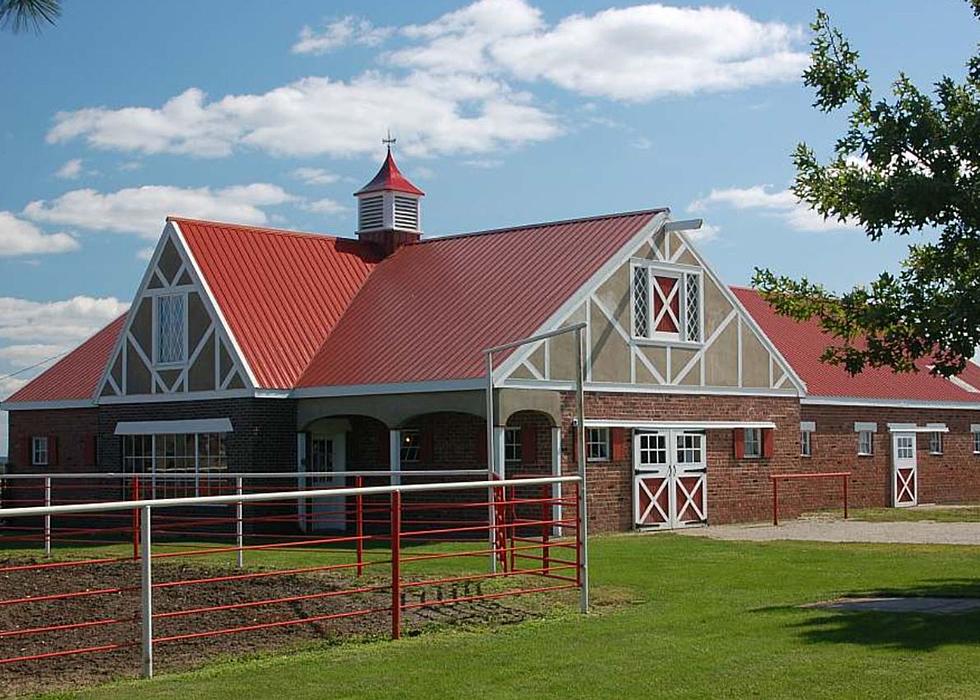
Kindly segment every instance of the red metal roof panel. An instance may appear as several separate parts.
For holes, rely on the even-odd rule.
[[[296,385],[304,387],[456,380],[483,376],[483,348],[522,338],[536,331],[589,278],[662,210],[644,211],[431,239],[401,248],[378,265]]]
[[[352,299],[378,262],[376,251],[370,246],[351,239],[186,219],[174,218],[185,239],[261,388],[291,388],[348,307]]]
[[[53,401],[71,401],[88,399],[93,397],[119,335],[125,323],[126,314],[123,314],[8,398],[4,403]]]
[[[853,377],[842,367],[821,362],[820,357],[825,348],[840,342],[824,331],[815,320],[802,323],[778,314],[755,290],[741,287],[732,287],[733,291],[752,316],[805,383],[808,396],[916,401],[963,402],[980,402],[980,393],[969,391],[946,379],[930,374],[925,362],[921,363],[920,371],[913,373],[895,373],[886,368],[868,368]],[[971,385],[980,385],[980,369],[971,363],[961,379]]]

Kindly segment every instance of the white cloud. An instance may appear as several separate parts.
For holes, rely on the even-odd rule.
[[[76,179],[82,174],[82,159],[76,158],[77,159],[72,159],[63,164],[55,174],[58,177],[64,179]]]
[[[319,32],[306,25],[301,29],[299,39],[292,47],[292,53],[320,55],[348,45],[377,46],[391,35],[395,29],[388,27],[376,27],[368,20],[351,16],[347,16],[328,24]]]
[[[7,211],[0,211],[0,257],[34,254],[62,253],[76,250],[80,247],[78,241],[67,233],[46,234],[33,224],[18,218],[12,213]]]
[[[59,345],[66,348],[74,346],[123,313],[130,305],[113,297],[99,298],[81,295],[65,300],[43,302],[11,297],[0,297],[0,339],[13,342],[14,346],[28,346]],[[27,352],[23,347],[15,352],[9,344],[3,351],[7,353]]]
[[[70,191],[53,200],[40,200],[29,203],[23,211],[23,215],[36,221],[71,225],[89,229],[135,234],[151,240],[158,237],[164,225],[164,218],[170,214],[195,218],[228,220],[244,224],[266,224],[268,219],[263,207],[281,204],[297,199],[278,186],[263,182],[220,189],[202,188],[182,188],[171,186],[145,186],[124,189],[110,193],[101,193],[93,189],[83,189]]]
[[[192,87],[158,108],[134,107],[119,109],[92,108],[59,114],[46,139],[53,144],[84,137],[92,147],[148,153],[173,153],[209,157],[227,156],[237,147],[251,147],[279,156],[331,155],[337,157],[377,154],[379,136],[389,128],[398,136],[401,151],[410,155],[489,152],[497,148],[550,139],[560,132],[556,117],[530,104],[531,96],[512,90],[500,81],[473,75],[438,76],[416,72],[402,78],[370,71],[348,82],[316,77],[305,78],[262,94],[230,95],[209,103],[201,90]]]
[[[323,198],[302,205],[302,208],[311,212],[327,214],[336,214],[348,211],[348,207],[332,199],[327,198]]]
[[[695,230],[685,231],[686,236],[693,242],[697,244],[702,244],[717,239],[721,231],[721,227],[703,222],[701,227]]]
[[[798,28],[779,22],[761,22],[732,7],[681,8],[648,3],[632,7],[607,9],[590,16],[580,14],[570,15],[548,30],[503,39],[489,47],[495,61],[523,80],[544,79],[577,93],[626,101],[644,101],[668,95],[739,89],[769,83],[798,79],[808,60],[807,52],[797,50],[804,33]]]
[[[740,210],[756,209],[764,211],[783,220],[785,224],[796,230],[816,232],[849,229],[853,230],[856,226],[850,222],[843,222],[833,219],[825,219],[817,212],[798,200],[790,189],[774,191],[767,185],[758,185],[744,188],[713,189],[706,197],[693,201],[689,207],[689,211],[704,211],[712,205],[725,205]]]
[[[291,172],[291,176],[310,185],[322,185],[331,184],[339,180],[339,176],[320,168],[304,167],[300,167]]]

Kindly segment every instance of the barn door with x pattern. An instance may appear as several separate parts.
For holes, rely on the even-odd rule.
[[[917,505],[917,474],[916,433],[907,433],[897,432],[892,434],[892,458],[893,462],[892,475],[892,497],[894,507],[905,507]]]
[[[706,468],[704,432],[664,430],[658,431],[637,432],[634,436],[634,524],[639,529],[670,529],[705,524],[707,519]]]

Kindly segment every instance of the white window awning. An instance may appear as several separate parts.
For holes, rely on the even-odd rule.
[[[679,421],[641,421],[610,419],[585,419],[585,426],[589,428],[598,428],[617,427],[647,430],[662,430],[666,429],[683,430],[697,430],[751,428],[776,429],[776,424],[771,421],[721,421],[701,420]]]
[[[936,432],[945,433],[949,433],[949,428],[944,424],[928,424],[925,426],[918,426],[913,423],[887,423],[890,432],[930,433]]]
[[[176,434],[193,433],[223,433],[234,432],[229,418],[210,418],[206,419],[172,420],[168,421],[123,421],[116,424],[115,435]]]

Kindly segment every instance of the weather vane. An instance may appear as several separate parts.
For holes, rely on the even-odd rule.
[[[388,129],[386,138],[382,139],[382,143],[386,145],[390,152],[391,147],[396,141],[397,139],[392,137],[391,134],[390,129]]]

